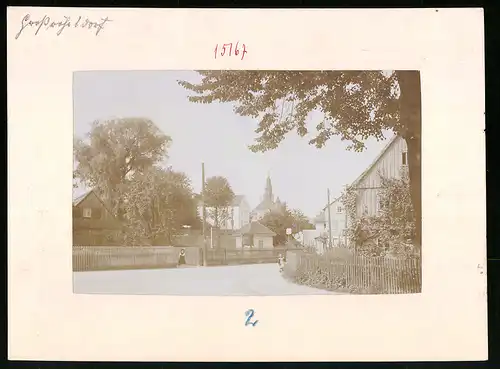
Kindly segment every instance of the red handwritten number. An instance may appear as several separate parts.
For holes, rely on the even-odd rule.
[[[241,52],[241,59],[242,61],[244,57],[247,52],[245,44],[242,44],[242,48],[240,50],[239,45],[239,40],[234,46],[234,50],[233,47],[233,43],[229,43],[223,44],[221,49],[220,56],[222,56],[226,55],[226,51],[228,51],[228,55],[231,56],[233,55],[238,56]],[[219,51],[218,44],[216,44],[214,51],[214,57],[217,58],[218,52]]]
[[[232,43],[227,43],[229,44],[224,44],[223,49],[225,50],[227,46],[229,49],[229,56],[231,56],[232,52]]]
[[[244,57],[246,53],[247,53],[245,44],[241,44],[243,45],[242,50],[242,54],[241,59],[242,61]]]

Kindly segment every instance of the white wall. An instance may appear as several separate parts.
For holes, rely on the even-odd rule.
[[[378,194],[381,184],[379,173],[379,170],[385,176],[389,178],[401,178],[401,170],[403,163],[403,153],[407,153],[407,148],[406,141],[398,136],[395,140],[374,166],[356,186],[358,194],[357,209],[357,215],[360,216],[364,214],[371,215],[376,215],[378,211]],[[408,158],[406,158],[406,162],[408,162]]]
[[[274,248],[273,241],[273,237],[271,236],[258,235],[254,235],[253,240],[254,241],[253,246],[254,249],[259,249],[259,240],[263,240],[263,249],[272,249]],[[242,236],[237,236],[236,239],[236,248],[241,249],[242,247]]]
[[[261,248],[268,249],[273,249],[273,237],[269,236],[263,236],[255,235],[254,238],[254,248],[260,248],[259,245],[259,241],[262,241],[263,243],[263,247]]]
[[[334,245],[336,245],[342,237],[344,231],[346,227],[346,210],[340,198],[330,205],[330,212],[331,234],[333,241]],[[326,228],[323,228],[325,233],[329,234],[328,209],[328,207],[325,211],[325,220]]]
[[[227,230],[233,229],[236,230],[249,223],[249,219],[248,212],[243,211],[239,206],[227,207],[227,219],[221,222],[220,227]],[[210,208],[206,206],[206,212],[207,216],[206,221],[213,226],[215,222],[213,218],[210,217]],[[201,218],[203,214],[202,206],[198,206],[198,213]]]
[[[243,199],[239,207],[239,218],[238,222],[239,228],[241,228],[247,224],[250,223],[250,207],[246,200],[244,199]]]

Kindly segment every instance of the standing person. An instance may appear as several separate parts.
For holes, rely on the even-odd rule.
[[[186,264],[185,255],[185,249],[183,249],[185,248],[181,249],[178,261],[178,266],[184,265]]]
[[[285,261],[284,263],[284,259],[282,255],[283,254],[279,254],[278,261],[279,271],[282,272],[283,272]]]

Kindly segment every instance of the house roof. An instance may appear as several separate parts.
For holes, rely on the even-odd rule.
[[[330,206],[332,205],[336,202],[340,200],[342,197],[342,195],[339,196],[333,200],[321,210],[325,211],[328,207],[330,204]]]
[[[271,202],[266,199],[264,199],[255,207],[254,211],[262,210],[266,210],[271,209],[273,208],[275,204]]]
[[[89,190],[84,193],[74,198],[73,199],[73,206],[76,206],[80,204],[92,191],[93,190]]]
[[[91,190],[89,190],[83,194],[78,196],[73,199],[73,206],[75,207],[79,205],[92,193],[94,193],[94,194],[101,203],[104,209],[109,213],[118,221],[108,207],[103,201],[95,192],[92,188]]]
[[[381,160],[384,155],[389,149],[396,141],[399,138],[401,138],[401,136],[395,134],[390,140],[387,145],[383,148],[374,160],[371,165],[369,165],[365,171],[360,174],[360,176],[355,179],[352,184],[353,186],[358,185],[360,181],[366,177],[373,167],[375,167],[377,163]]]
[[[240,233],[246,235],[252,234],[253,235],[257,235],[255,234],[274,236],[277,234],[271,230],[257,221],[252,221],[252,222],[248,224],[241,228]]]
[[[356,186],[362,180],[366,177],[373,167],[375,167],[380,160],[381,160],[384,155],[400,136],[395,134],[390,140],[387,144],[379,153],[371,164],[352,182],[351,186]],[[326,210],[328,206],[333,204],[340,199],[341,199],[341,195],[332,201],[323,208],[323,210]]]
[[[313,223],[323,223],[325,220],[325,216],[324,212],[320,212],[320,213],[316,215],[313,219]]]

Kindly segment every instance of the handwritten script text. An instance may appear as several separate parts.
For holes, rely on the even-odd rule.
[[[216,45],[214,51],[215,59],[218,55],[222,56],[222,57],[226,55],[231,57],[232,56],[239,56],[241,53],[241,59],[242,61],[244,57],[247,52],[245,44],[241,44],[241,49],[240,46],[239,41],[235,43],[237,44],[230,43],[226,43],[221,45],[217,44]]]
[[[249,325],[254,326],[258,323],[258,320],[252,322],[251,320],[253,317],[255,313],[253,309],[250,309],[245,312],[245,316],[247,317],[245,322],[245,326]]]
[[[21,21],[21,26],[15,37],[17,40],[25,30],[34,30],[34,35],[38,35],[42,31],[52,31],[59,37],[66,29],[73,28],[78,28],[92,30],[94,31],[96,36],[103,30],[105,25],[111,21],[108,17],[98,20],[92,20],[86,17],[79,16],[78,18],[72,19],[68,16],[65,16],[61,19],[53,19],[46,15],[38,19],[32,19],[31,14],[26,14]]]

